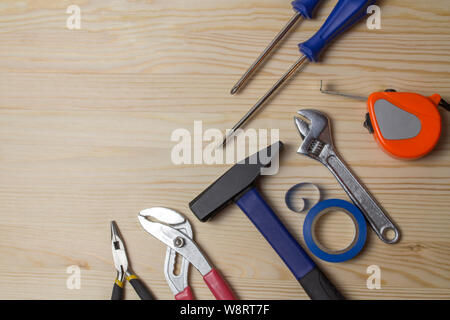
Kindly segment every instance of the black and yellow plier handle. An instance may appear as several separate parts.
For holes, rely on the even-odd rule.
[[[131,284],[138,295],[143,300],[155,300],[152,294],[145,284],[132,272],[129,266],[124,244],[120,236],[117,225],[113,220],[111,223],[111,233],[112,251],[115,267],[117,271],[117,275],[113,287],[111,300],[122,300],[124,296],[124,289],[123,291],[124,284],[127,280]]]
[[[123,286],[125,281],[127,281],[131,284],[138,295],[142,300],[154,300],[154,297],[144,283],[137,276],[133,274],[129,274],[122,280],[116,279],[114,283],[111,300],[123,300],[123,291],[124,293]]]

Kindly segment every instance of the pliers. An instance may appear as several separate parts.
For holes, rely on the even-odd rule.
[[[167,245],[164,273],[169,286],[174,294],[176,300],[194,300],[193,292],[188,284],[188,271],[190,262],[201,273],[205,282],[217,300],[235,300],[236,298],[226,282],[220,275],[218,271],[211,266],[192,238],[192,230],[190,224],[184,216],[170,209],[159,207],[153,207],[153,208],[142,210],[138,216],[139,221],[144,229],[146,231],[162,242]],[[182,257],[180,266],[180,271],[178,275],[174,275],[175,260],[177,252]]]
[[[134,274],[129,266],[126,252],[125,247],[119,232],[116,222],[112,220],[111,225],[111,233],[112,253],[115,266],[117,272],[117,276],[115,280],[112,293],[111,300],[123,300],[123,285],[125,280],[128,280],[138,295],[142,300],[154,300],[153,296],[149,290],[141,280]]]

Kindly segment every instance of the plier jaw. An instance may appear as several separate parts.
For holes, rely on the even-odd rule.
[[[145,231],[149,233],[167,246],[165,265],[164,271],[167,281],[177,300],[193,300],[193,294],[187,282],[189,263],[192,263],[197,270],[201,273],[205,282],[216,299],[225,300],[232,300],[236,299],[234,295],[225,281],[215,269],[213,269],[192,238],[192,230],[188,221],[180,214],[170,209],[158,207],[142,210],[138,216],[138,219]],[[175,275],[174,272],[176,253],[182,256],[180,275]]]
[[[112,253],[115,267],[117,271],[117,276],[113,287],[112,300],[123,300],[123,288],[124,282],[127,281],[132,285],[139,297],[143,300],[155,300],[149,289],[145,285],[133,272],[130,267],[128,261],[125,246],[116,223],[115,221],[111,221],[111,237]]]
[[[129,266],[128,265],[128,261],[123,241],[120,235],[117,225],[115,221],[111,221],[111,239],[112,253],[115,267],[117,271],[117,281],[123,282],[128,271]]]
[[[177,229],[180,228],[191,228],[187,226],[189,222],[180,214],[170,209],[158,207],[142,210],[138,216],[139,221],[144,229],[146,231],[182,256],[191,263],[203,275],[209,272],[212,268],[207,260],[191,237]]]

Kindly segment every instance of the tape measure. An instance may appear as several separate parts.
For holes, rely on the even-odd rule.
[[[423,157],[434,149],[440,137],[442,129],[442,121],[438,106],[450,111],[450,105],[437,94],[427,97],[416,93],[398,92],[392,89],[385,90],[384,92],[376,92],[371,94],[368,98],[329,90],[323,90],[321,81],[320,91],[325,94],[338,95],[360,100],[367,101],[368,111],[364,125],[374,137],[381,148],[387,153],[395,158],[411,160]]]
[[[387,90],[384,92],[377,92],[370,95],[367,101],[368,111],[364,125],[374,137],[377,142],[383,150],[393,157],[403,159],[416,159],[424,156],[433,150],[437,143],[440,137],[442,129],[442,121],[438,106],[448,107],[448,104],[437,94],[427,97],[414,93],[397,92],[394,90]]]

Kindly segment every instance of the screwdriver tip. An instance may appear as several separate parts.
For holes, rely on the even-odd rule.
[[[232,96],[233,95],[239,90],[239,88],[237,85],[233,87],[230,92]]]

